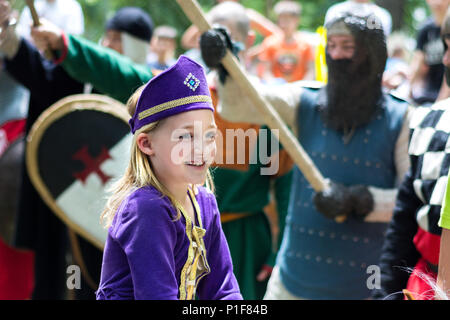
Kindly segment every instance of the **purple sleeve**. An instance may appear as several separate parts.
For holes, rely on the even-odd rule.
[[[113,235],[124,250],[128,261],[132,279],[135,299],[140,300],[177,300],[178,288],[175,272],[174,249],[176,242],[176,232],[175,225],[171,218],[171,210],[168,203],[159,198],[150,199],[148,194],[136,192],[129,200],[115,225]]]
[[[243,299],[236,279],[233,272],[232,262],[227,242],[221,227],[220,216],[214,195],[210,195],[210,207],[212,219],[211,223],[209,227],[211,233],[206,244],[207,255],[207,259],[210,269],[210,273],[203,279],[199,282],[197,293],[201,300],[241,300]]]

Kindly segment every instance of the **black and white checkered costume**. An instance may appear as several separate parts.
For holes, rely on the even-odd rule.
[[[416,218],[419,226],[423,229],[434,234],[440,235],[441,231],[437,224],[440,214],[441,206],[445,193],[450,163],[450,100],[447,99],[430,107],[420,107],[416,109],[410,122],[411,134],[409,149],[414,190],[417,196],[424,204],[417,212]]]
[[[388,228],[380,260],[381,276],[381,289],[373,291],[373,297],[383,299],[387,297],[393,299],[403,299],[402,289],[406,288],[410,273],[404,268],[414,268],[422,256],[412,241],[420,229],[435,236],[440,236],[441,230],[438,224],[442,202],[444,198],[450,163],[450,98],[435,104],[431,107],[419,107],[414,110],[410,122],[410,134],[409,153],[411,161],[411,165],[400,186],[392,219]],[[430,250],[438,250],[438,248],[430,248]]]

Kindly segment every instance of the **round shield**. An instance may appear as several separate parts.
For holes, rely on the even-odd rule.
[[[69,96],[55,103],[40,116],[33,126],[27,138],[26,161],[28,173],[33,184],[47,204],[62,221],[70,228],[101,249],[106,241],[107,233],[100,220],[100,216],[109,195],[108,190],[112,183],[123,175],[128,163],[132,136],[128,124],[129,116],[125,106],[116,100],[105,96],[90,94],[82,94]]]

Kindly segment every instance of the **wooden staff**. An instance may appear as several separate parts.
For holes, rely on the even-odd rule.
[[[39,17],[35,8],[34,4],[34,0],[26,0],[26,3],[29,8],[32,18],[34,27],[35,26],[40,26]]]
[[[29,8],[32,18],[34,27],[36,27],[40,25],[40,20],[34,5],[34,0],[26,0],[26,3]],[[54,57],[51,51],[52,50],[46,49],[44,52],[44,56],[49,60],[53,60]]]
[[[238,61],[229,49],[222,61],[222,63],[231,76],[241,88],[249,97],[257,109],[262,115],[265,122],[271,129],[279,130],[279,140],[312,187],[317,192],[325,190],[328,186],[325,180],[306,152],[304,150],[297,139],[292,133],[281,119],[278,114],[268,102],[262,97],[258,93],[247,77],[245,72]],[[194,23],[202,33],[211,29],[212,27],[206,19],[196,0],[176,0],[192,23]]]
[[[405,296],[407,300],[416,300],[413,295],[409,290],[405,289],[402,290],[402,291]]]

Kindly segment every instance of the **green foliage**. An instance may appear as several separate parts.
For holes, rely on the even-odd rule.
[[[134,6],[142,8],[148,12],[152,18],[155,25],[156,26],[164,24],[174,26],[178,31],[180,36],[185,29],[191,24],[175,0],[110,0],[106,1],[102,0],[78,0],[82,6],[85,16],[86,33],[85,36],[92,40],[98,40],[103,32],[103,28],[106,21],[113,16],[114,12],[120,8],[126,6]],[[213,1],[199,1],[203,8],[209,8],[213,5]]]
[[[105,22],[112,16],[117,9],[126,6],[135,6],[140,7],[149,12],[156,26],[166,24],[173,26],[179,31],[179,39],[190,23],[175,0],[77,0],[82,6],[85,18],[85,37],[94,41],[98,41],[103,34]],[[302,5],[303,10],[300,28],[306,30],[315,31],[323,22],[326,11],[330,6],[341,1],[331,0],[295,0]],[[415,34],[418,26],[418,22],[414,20],[413,12],[418,8],[423,8],[427,9],[425,1],[421,0],[406,0],[404,9],[403,20],[403,31],[411,35]],[[274,20],[272,8],[280,0],[241,0],[240,2],[245,6],[256,10]],[[198,0],[201,7],[207,12],[215,3],[215,0]],[[21,0],[13,1],[13,6],[20,10],[25,6],[25,1]],[[403,1],[397,0],[391,0],[401,3]]]
[[[415,35],[417,30],[424,21],[417,21],[413,15],[416,10],[421,9],[425,11],[427,17],[431,14],[428,6],[425,1],[421,0],[407,0],[405,4],[404,17],[403,15],[404,21],[404,26],[403,30],[407,33],[411,35]]]

